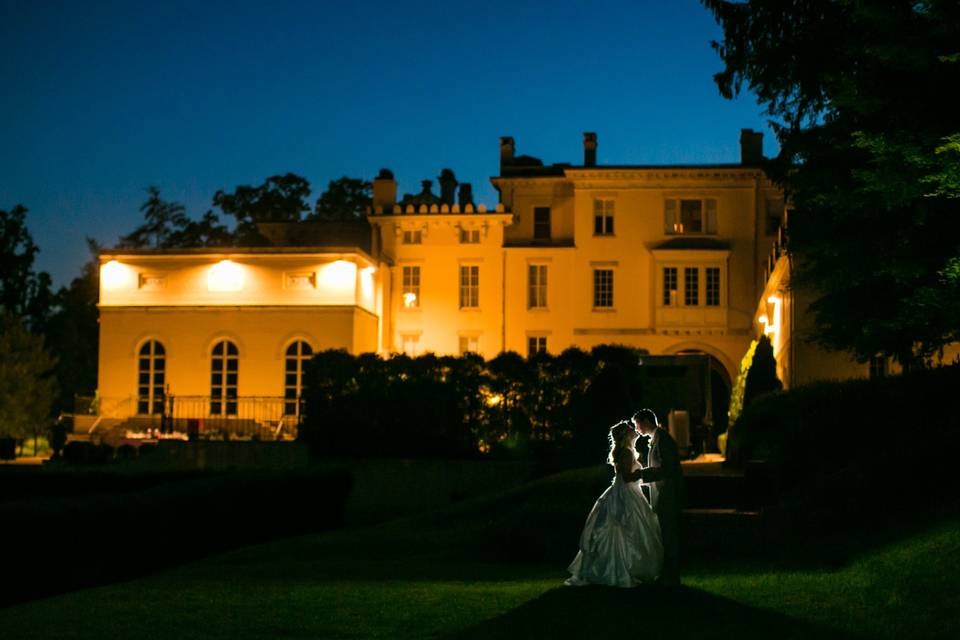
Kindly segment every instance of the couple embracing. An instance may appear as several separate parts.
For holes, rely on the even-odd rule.
[[[641,409],[628,420],[617,423],[609,431],[610,449],[608,463],[615,468],[615,476],[611,485],[596,502],[587,518],[580,540],[580,551],[568,569],[572,575],[565,584],[576,586],[591,584],[630,587],[646,583],[676,585],[680,584],[678,527],[680,514],[682,473],[677,446],[668,432],[659,426],[656,416],[651,409]],[[634,445],[640,436],[649,438],[647,465],[641,465]],[[641,483],[649,488],[649,502],[641,487]]]

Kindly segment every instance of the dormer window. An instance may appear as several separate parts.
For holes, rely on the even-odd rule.
[[[664,205],[664,233],[668,235],[717,235],[717,200],[710,198],[677,198],[675,199],[666,199]]]

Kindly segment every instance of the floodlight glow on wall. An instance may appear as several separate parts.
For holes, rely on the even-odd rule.
[[[320,287],[335,290],[340,290],[353,289],[356,283],[357,267],[355,263],[344,260],[338,260],[321,267],[318,272],[318,283]]]
[[[232,292],[239,291],[243,288],[244,280],[244,272],[241,266],[229,260],[223,260],[209,268],[207,276],[207,282],[208,290],[218,292]]]
[[[126,265],[120,263],[116,260],[110,260],[101,266],[100,273],[100,279],[102,287],[107,290],[115,290],[133,287],[135,280],[135,275],[133,270]]]

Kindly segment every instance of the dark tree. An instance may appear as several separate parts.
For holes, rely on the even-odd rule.
[[[256,229],[256,224],[262,222],[299,222],[303,214],[310,210],[307,201],[311,193],[310,184],[306,179],[292,173],[270,177],[262,184],[255,187],[243,185],[237,186],[232,193],[217,191],[213,198],[213,204],[237,220],[236,239],[238,244],[246,246],[265,244],[265,240]]]
[[[863,360],[877,354],[891,355],[906,364],[929,357],[945,344],[960,339],[960,110],[944,91],[960,84],[960,4],[953,0],[875,0],[859,1],[753,0],[743,3],[702,0],[723,27],[723,42],[713,44],[726,67],[714,77],[723,96],[735,97],[744,86],[757,96],[773,119],[782,150],[768,168],[793,203],[789,229],[794,285],[811,291],[817,340],[827,348],[846,350]]]
[[[72,280],[69,285],[59,289],[54,299],[54,310],[48,322],[46,333],[48,347],[57,359],[55,372],[59,388],[59,394],[54,407],[54,411],[69,412],[74,411],[74,398],[78,395],[93,395],[97,385],[99,331],[97,306],[99,291],[99,281],[98,256],[100,248],[94,240],[88,238],[87,243],[92,257],[83,267],[80,275]]]
[[[45,349],[43,336],[30,333],[17,316],[5,309],[0,309],[0,437],[22,439],[47,426],[51,405],[56,395],[56,381],[52,373],[55,362]]]
[[[344,176],[337,180],[330,181],[326,190],[317,200],[314,213],[310,215],[309,219],[328,221],[350,221],[362,219],[372,201],[371,196],[372,186],[370,182]]]
[[[762,335],[758,341],[750,368],[747,373],[744,392],[743,403],[744,408],[748,407],[758,396],[782,389],[782,382],[777,378],[776,363],[771,342],[767,335]]]
[[[235,236],[226,226],[220,223],[219,218],[212,210],[208,210],[199,220],[188,219],[182,228],[176,229],[169,237],[169,247],[220,247],[231,246],[235,244]]]
[[[36,273],[32,270],[38,250],[26,225],[27,209],[21,205],[15,205],[10,211],[0,210],[0,308],[10,314],[25,321],[31,331],[42,331],[49,313],[51,298],[51,281],[49,275],[44,272]]]
[[[149,197],[140,208],[145,222],[128,234],[120,238],[119,246],[126,248],[164,248],[172,246],[171,237],[178,233],[188,225],[190,221],[182,204],[163,200],[160,196],[160,191],[158,187],[152,186],[146,189]]]

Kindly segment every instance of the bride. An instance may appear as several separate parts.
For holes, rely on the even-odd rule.
[[[613,482],[597,500],[587,518],[579,543],[580,550],[568,569],[572,575],[565,584],[576,586],[594,584],[627,587],[654,582],[661,572],[663,552],[659,522],[637,481],[630,479],[637,476],[635,471],[640,468],[634,444],[639,436],[631,423],[624,421],[613,426],[609,433],[611,448],[607,461],[616,471]]]

